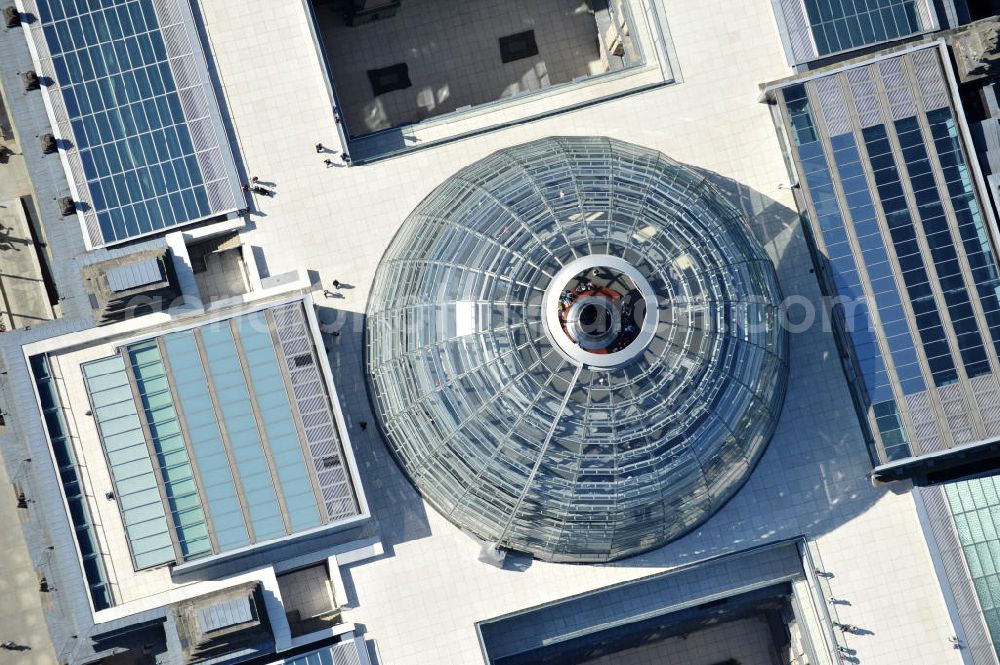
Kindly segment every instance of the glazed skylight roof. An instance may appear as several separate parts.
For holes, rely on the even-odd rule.
[[[291,303],[127,344],[115,355],[86,363],[81,367],[111,475],[136,569],[215,554],[284,537],[360,514],[330,406],[323,389],[315,350],[308,341],[305,314],[300,303]]]

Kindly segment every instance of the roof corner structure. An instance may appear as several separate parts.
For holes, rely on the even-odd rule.
[[[422,495],[454,524],[489,543],[551,561],[604,562],[656,548],[701,524],[742,486],[770,438],[782,406],[787,378],[786,334],[779,324],[779,289],[773,266],[740,213],[722,198],[707,178],[655,151],[607,138],[547,138],[497,152],[448,178],[411,213],[382,259],[368,304],[366,358],[370,397],[391,451]]]
[[[941,27],[934,0],[873,0],[862,3],[844,3],[828,0],[771,0],[788,64],[794,67],[846,55],[852,51],[879,44],[901,40],[920,34],[936,31]]]
[[[769,88],[804,197],[818,275],[826,292],[841,299],[836,329],[846,350],[844,356],[861,418],[870,436],[877,480],[892,480],[960,466],[992,450],[1000,433],[1000,417],[990,407],[1000,394],[997,376],[1000,345],[1000,305],[996,255],[990,236],[996,224],[958,96],[953,95],[951,67],[944,42],[937,40],[854,62],[848,66],[781,82]]]
[[[230,146],[190,5],[184,0],[157,2],[75,3],[70,0],[19,0],[24,12],[38,19],[21,23],[39,76],[44,80],[43,97],[88,249],[117,244],[168,229],[230,214],[245,207]]]

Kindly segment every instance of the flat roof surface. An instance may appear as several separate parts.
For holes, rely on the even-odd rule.
[[[744,488],[705,525],[686,537],[646,555],[604,566],[552,564],[512,557],[513,565],[502,571],[477,561],[480,546],[421,500],[387,452],[372,418],[363,378],[361,321],[375,268],[399,225],[428,192],[459,169],[499,149],[554,134],[605,135],[650,147],[702,170],[745,209],[775,262],[783,291],[818,306],[821,299],[768,106],[758,103],[759,83],[788,75],[769,0],[752,0],[733,12],[733,0],[705,0],[695,3],[653,3],[669,23],[683,80],[677,84],[361,167],[326,169],[313,147],[318,140],[334,146],[337,134],[320,60],[311,40],[309,17],[302,4],[246,0],[238,12],[226,3],[202,3],[206,27],[248,171],[279,185],[279,196],[262,199],[245,241],[262,249],[271,275],[309,267],[328,285],[333,278],[352,285],[320,310],[321,323],[341,332],[329,341],[331,363],[386,556],[342,568],[352,599],[344,619],[363,625],[367,638],[376,642],[381,663],[482,663],[474,622],[722,553],[801,534],[814,538],[836,594],[852,604],[834,607],[840,621],[864,627],[873,634],[848,638],[862,661],[938,665],[956,657],[948,638],[953,630],[911,496],[871,486],[864,476],[871,468],[832,337],[818,324],[791,336],[791,375],[787,399],[772,444]],[[171,583],[165,566],[126,578],[124,593],[156,600]],[[35,513],[49,516],[55,490],[36,493]],[[33,443],[42,438],[33,410],[23,430]],[[117,506],[99,496],[106,524],[117,520]],[[37,478],[50,478],[51,470],[38,464]],[[594,90],[583,88],[573,94],[588,99]],[[52,558],[62,564],[66,555],[58,547]],[[92,359],[110,354],[106,347]]]
[[[910,496],[872,487],[864,477],[871,467],[832,336],[818,323],[790,336],[791,376],[781,420],[767,451],[742,490],[699,530],[654,552],[611,565],[588,566],[519,561],[519,568],[498,570],[477,560],[480,546],[422,500],[388,454],[374,422],[363,378],[361,320],[378,263],[401,223],[431,190],[463,167],[498,149],[553,135],[604,135],[654,148],[709,175],[753,220],[751,224],[775,261],[783,292],[819,306],[821,299],[768,105],[758,103],[759,84],[789,75],[769,0],[751,0],[734,11],[732,0],[653,3],[669,23],[683,80],[677,84],[365,166],[325,169],[313,145],[335,140],[336,131],[320,62],[311,43],[308,14],[299,5],[247,0],[240,13],[213,2],[203,8],[215,59],[227,82],[227,99],[249,171],[280,184],[280,196],[261,200],[246,242],[263,248],[272,275],[304,265],[317,272],[327,286],[333,278],[357,286],[326,302],[319,315],[324,322],[344,321],[339,337],[330,340],[331,361],[372,510],[388,555],[343,570],[357,597],[344,618],[362,625],[385,663],[467,665],[483,661],[473,622],[703,558],[805,533],[816,538],[825,569],[835,571],[835,593],[853,604],[836,608],[841,620],[873,631],[851,644],[862,661],[937,665],[956,656],[947,638],[952,627]],[[269,51],[246,47],[267,40]]]
[[[71,182],[76,182],[77,199],[86,204],[81,213],[93,247],[117,242],[245,207],[236,180],[234,164],[188,3],[181,0],[158,2],[74,2],[70,0],[26,0],[25,9],[40,19],[24,28],[38,58],[39,74],[53,80],[46,88],[56,136],[70,142],[63,145]]]

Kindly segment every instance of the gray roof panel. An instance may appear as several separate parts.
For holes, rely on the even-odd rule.
[[[164,267],[158,258],[155,257],[113,268],[105,272],[109,288],[115,292],[126,291],[162,281],[166,279]]]
[[[249,622],[255,619],[250,597],[242,597],[221,602],[199,610],[198,619],[200,629],[206,633],[221,630],[233,626]]]

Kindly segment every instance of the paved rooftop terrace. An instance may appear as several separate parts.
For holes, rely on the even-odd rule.
[[[660,4],[676,48],[679,84],[365,166],[327,169],[312,148],[319,141],[332,146],[337,136],[321,66],[310,44],[308,18],[297,4],[281,5],[249,0],[241,13],[213,3],[204,7],[207,31],[248,172],[276,183],[277,196],[258,201],[250,242],[263,248],[268,270],[275,274],[303,265],[317,271],[326,288],[334,278],[354,286],[321,303],[320,320],[341,332],[327,342],[363,476],[389,556],[347,570],[350,605],[346,618],[364,625],[385,665],[440,663],[463,665],[482,661],[473,622],[712,555],[803,533],[816,538],[835,593],[853,603],[839,609],[840,620],[870,629],[874,635],[848,638],[864,662],[902,662],[924,665],[957,662],[947,638],[952,629],[910,497],[871,487],[863,476],[871,469],[831,336],[817,325],[791,337],[791,381],[779,428],[759,466],[738,495],[698,531],[658,551],[613,565],[584,567],[534,562],[522,570],[498,570],[476,561],[479,546],[424,504],[396,468],[375,430],[362,375],[361,319],[373,273],[389,240],[412,209],[434,187],[461,167],[500,148],[551,135],[606,135],[655,148],[708,174],[754,219],[753,226],[775,260],[783,291],[816,302],[819,294],[791,197],[780,149],[767,107],[757,102],[759,83],[788,75],[769,1],[751,0],[735,13],[729,0]],[[269,49],[247,49],[247,42],[271,44]],[[906,601],[887,591],[906,587]]]
[[[361,167],[326,168],[314,144],[337,145],[338,135],[320,61],[314,49],[305,8],[300,4],[247,0],[237,12],[227,3],[205,3],[200,6],[225,108],[240,145],[239,160],[249,173],[275,184],[275,197],[256,200],[248,241],[261,248],[263,267],[273,276],[296,268],[315,270],[327,288],[335,278],[350,286],[320,304],[321,327],[341,333],[325,340],[373,513],[388,555],[344,570],[349,606],[344,618],[364,625],[383,665],[439,663],[461,665],[482,662],[473,622],[712,556],[802,534],[816,538],[824,569],[832,572],[831,592],[852,602],[835,610],[840,621],[866,628],[870,634],[846,638],[862,662],[925,665],[960,662],[947,640],[953,631],[909,494],[871,487],[864,476],[871,468],[830,334],[817,324],[791,336],[790,387],[777,433],[747,485],[702,528],[659,550],[612,565],[578,566],[525,561],[515,569],[499,570],[477,561],[479,546],[425,504],[394,465],[373,423],[362,373],[362,315],[375,268],[392,235],[416,204],[433,188],[459,168],[504,147],[551,135],[607,135],[659,150],[708,174],[752,219],[754,229],[774,259],[784,293],[816,303],[819,293],[792,199],[779,146],[767,107],[757,102],[759,83],[788,75],[769,0],[748,0],[734,13],[731,0],[657,4],[669,25],[676,53],[677,84]]]

